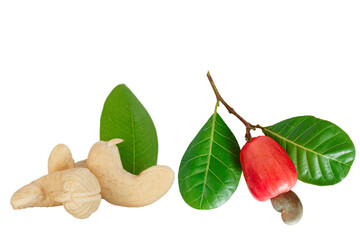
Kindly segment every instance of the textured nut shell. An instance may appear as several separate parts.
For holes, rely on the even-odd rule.
[[[172,185],[174,178],[174,173],[171,168],[164,166],[152,166],[141,173],[137,176],[129,173],[123,169],[118,149],[111,140],[107,143],[102,141],[94,144],[89,153],[87,161],[87,166],[90,170],[97,178],[101,186],[101,192],[102,198],[111,203],[117,205],[131,207],[140,207],[148,205],[154,202],[166,194]]]
[[[299,222],[302,217],[303,213],[303,207],[301,202],[299,198],[293,191],[288,191],[290,192],[283,193],[276,197],[271,199],[271,203],[273,207],[276,211],[281,212],[281,217],[282,215],[283,222],[289,225],[293,225]]]

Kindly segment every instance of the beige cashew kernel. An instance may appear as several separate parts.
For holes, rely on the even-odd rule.
[[[98,209],[101,199],[99,182],[93,174],[86,168],[73,168],[65,170],[53,172],[40,178],[21,188],[12,195],[11,204],[14,209],[21,209],[29,207],[46,207],[64,205],[65,210],[76,218],[87,218]]]
[[[69,169],[77,167],[82,167],[86,168],[86,160],[80,161],[75,163],[70,150],[66,145],[62,144],[57,144],[54,148],[50,154],[48,161],[48,173],[65,170],[65,169]]]
[[[54,148],[50,154],[48,161],[48,173],[50,173],[64,170],[74,168],[75,164],[70,150],[66,145],[62,144],[57,144]]]
[[[153,166],[145,170],[138,175],[134,175],[123,169],[118,149],[116,145],[124,141],[120,139],[114,139],[107,142],[101,141],[98,142],[93,145],[89,153],[87,161],[87,166],[92,173],[97,177],[101,187],[101,194],[102,198],[111,203],[117,205],[129,207],[140,207],[148,205],[156,201],[168,192],[174,180],[174,173],[170,167],[157,165]]]

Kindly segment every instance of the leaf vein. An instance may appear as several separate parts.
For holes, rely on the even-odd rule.
[[[233,153],[229,150],[224,147],[220,144],[214,140],[213,141],[214,143],[229,153],[234,156],[235,156],[237,155]]]
[[[233,140],[233,139],[222,134],[218,131],[215,129],[214,130],[215,132],[224,138],[228,139],[232,142],[236,144],[238,143]]]
[[[326,182],[326,180],[324,176],[328,176],[325,174],[324,173],[320,163],[320,159],[319,159],[318,155],[315,154],[316,159],[318,164],[322,179]]]
[[[315,126],[316,125],[322,121],[317,121],[317,122],[313,124],[306,129],[292,141],[297,142],[295,141],[299,138],[307,131],[311,128]]]
[[[329,140],[334,137],[342,133],[340,132],[338,132],[338,133],[331,136],[325,140],[324,140],[315,147],[312,149],[314,150]]]
[[[297,124],[298,125],[294,127],[292,131],[288,134],[286,138],[288,138],[301,124],[309,118],[304,118],[301,122]]]
[[[349,144],[346,142],[342,142],[338,144],[332,146],[331,148],[327,149],[322,153],[320,154],[325,154],[334,148],[335,148],[342,145]]]
[[[180,181],[183,181],[191,177],[204,173],[206,171],[200,171],[202,172],[195,173],[185,177],[185,178],[180,179]],[[203,165],[199,165],[198,167],[205,165],[206,164],[201,164]]]
[[[209,169],[209,172],[213,174],[222,184],[222,186],[223,184],[225,188],[233,190],[233,188],[228,187],[214,172]]]
[[[222,161],[213,154],[211,154],[214,158],[222,164],[227,168],[228,168],[228,169],[235,177],[236,179],[236,175],[235,172],[233,172],[231,168],[228,166]]]
[[[204,182],[200,182],[202,183],[197,184],[186,190],[183,194],[184,195],[192,190],[197,187],[203,184],[204,184]]]
[[[207,184],[205,185],[210,189],[214,196],[215,194],[216,198],[220,200],[219,196],[218,196],[210,186],[211,185]]]
[[[182,162],[183,166],[184,165],[189,162],[196,159],[202,157],[210,155],[206,153],[207,154],[202,154],[194,157],[186,160],[187,161]]]
[[[209,138],[206,138],[198,142],[197,142],[188,149],[189,150],[193,149],[194,147],[210,139],[212,137],[207,137]]]
[[[337,162],[341,164],[345,165],[349,168],[351,167],[345,163],[342,162],[334,158],[328,157],[305,147],[305,146],[300,145],[294,142],[289,140],[290,139],[286,139],[280,135],[277,134],[273,132],[266,128],[264,128],[264,131],[266,131],[270,133],[276,137],[284,140],[290,142],[288,143],[295,145],[293,146],[298,147],[305,150],[306,151],[308,151],[328,159],[332,161]]]
[[[328,129],[334,126],[335,125],[331,125],[327,127],[322,130],[318,133],[316,134],[308,140],[308,141],[303,144],[304,146],[304,147],[315,138]]]
[[[204,180],[204,184],[202,192],[201,202],[200,203],[200,207],[201,207],[205,190],[205,186],[207,181],[207,177],[210,164],[212,150],[214,139],[214,134],[215,124],[217,112],[217,106],[216,104],[215,110],[213,115],[212,124],[211,134],[210,139],[211,139],[210,144],[209,151],[209,155],[207,163],[206,172]],[[209,204],[210,206],[210,203]]]

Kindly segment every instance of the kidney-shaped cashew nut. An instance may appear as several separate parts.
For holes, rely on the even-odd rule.
[[[48,173],[57,172],[55,171],[60,171],[77,167],[86,167],[86,160],[75,162],[77,163],[74,162],[70,149],[64,144],[59,144],[55,146],[50,154],[48,161]]]
[[[70,150],[66,145],[62,144],[57,144],[54,148],[50,154],[48,161],[48,173],[70,169],[75,167],[75,164]]]
[[[67,212],[77,218],[87,218],[98,209],[101,199],[99,182],[93,174],[86,168],[74,168],[65,170],[53,172],[40,178],[21,188],[12,195],[11,204],[14,209],[21,209],[29,207],[46,207],[63,205]]]
[[[281,214],[283,222],[289,225],[293,225],[300,221],[302,217],[303,213],[303,207],[301,202],[299,198],[292,190],[289,191],[281,194],[276,197],[271,199],[271,202],[273,207],[276,211],[281,212]]]
[[[145,170],[138,175],[134,175],[124,170],[121,161],[119,152],[116,144],[120,143],[124,140],[118,139],[114,139],[107,142],[101,141],[94,144],[89,153],[87,161],[87,166],[92,173],[97,177],[101,187],[101,194],[102,198],[111,203],[117,205],[131,207],[139,207],[149,205],[162,197],[170,188],[174,180],[174,173],[170,167],[157,165],[153,166]]]

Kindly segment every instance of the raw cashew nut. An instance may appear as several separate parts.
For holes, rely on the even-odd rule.
[[[48,172],[50,173],[58,171],[60,171],[77,167],[86,167],[86,160],[81,161],[74,163],[74,161],[70,150],[66,145],[62,144],[57,144],[54,148],[50,154],[48,161]]]
[[[65,210],[76,218],[87,218],[98,209],[101,199],[99,182],[93,174],[86,168],[74,168],[65,170],[53,172],[38,179],[23,187],[14,193],[11,199],[11,204],[14,209],[21,209],[29,207],[46,207],[64,205]]]
[[[303,207],[301,202],[297,195],[292,191],[291,190],[289,191],[281,194],[276,197],[270,199],[273,207],[276,211],[281,212],[281,215],[284,223],[291,225],[296,224],[302,218],[303,212]]]
[[[70,150],[66,145],[62,144],[57,144],[54,148],[50,154],[48,161],[48,172],[50,173],[63,170],[70,169],[75,167],[74,161]]]
[[[154,202],[163,196],[170,188],[174,180],[174,173],[170,167],[157,165],[153,166],[145,170],[138,175],[134,175],[124,170],[121,161],[119,152],[116,144],[120,143],[124,140],[118,139],[114,139],[107,142],[101,141],[94,144],[89,153],[87,161],[87,166],[92,173],[97,177],[101,187],[101,194],[102,198],[111,203],[117,205],[131,207],[139,207],[148,205]]]

